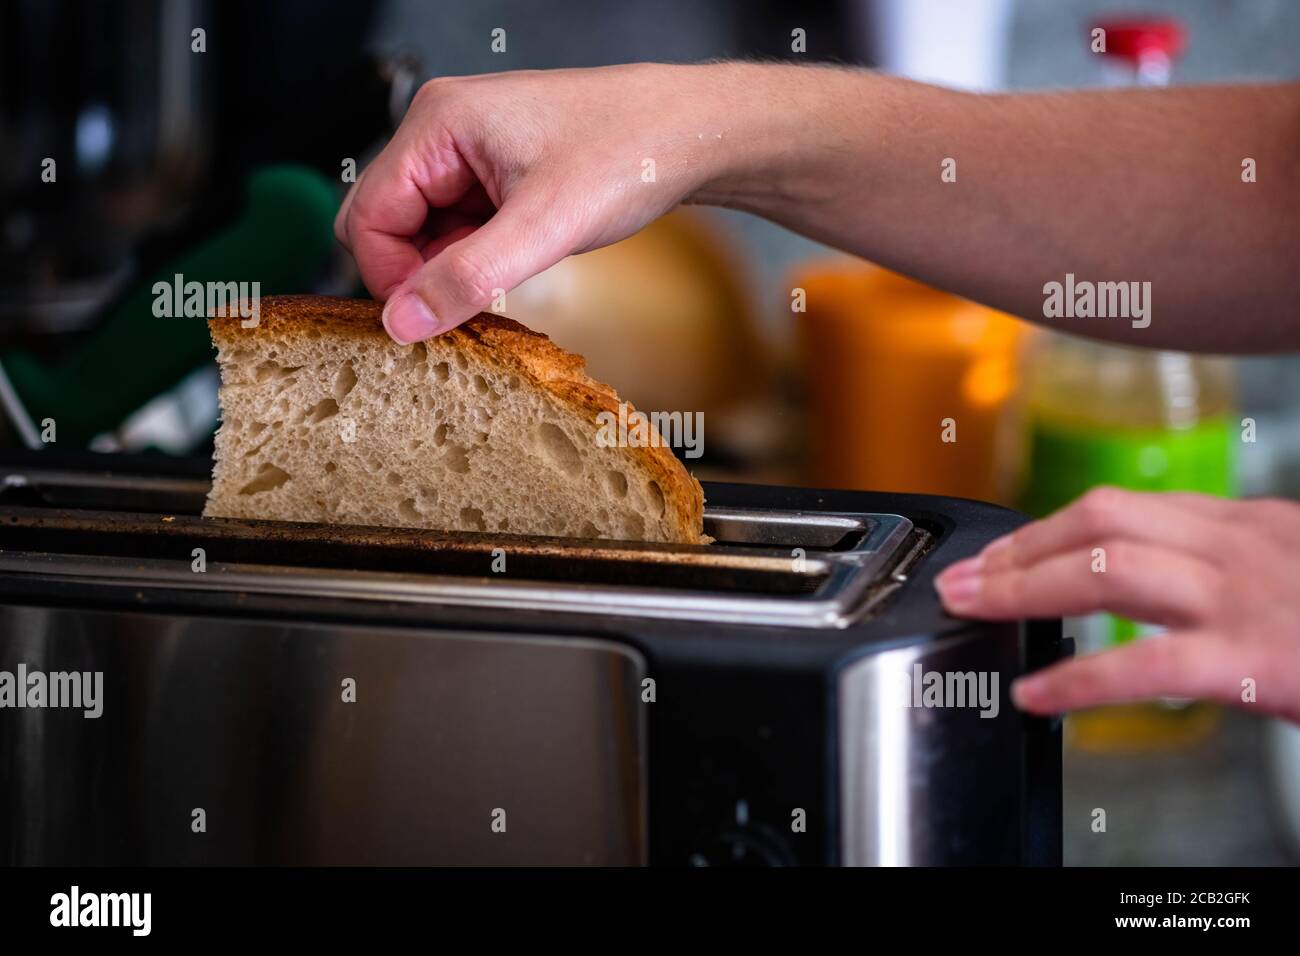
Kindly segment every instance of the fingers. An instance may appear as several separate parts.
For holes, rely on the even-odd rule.
[[[334,232],[336,240],[346,248],[350,249],[350,242],[346,228],[352,203],[358,191],[366,179],[366,173],[370,167],[366,167],[361,172],[356,181],[347,192],[334,221]]]
[[[413,241],[422,229],[428,214],[428,207],[418,187],[410,180],[383,186],[370,177],[364,184],[359,182],[349,197],[343,229],[346,237],[344,244],[352,253],[364,283],[374,297],[383,300],[425,261]]]
[[[1257,532],[1283,547],[1285,553],[1294,554],[1300,549],[1300,504],[1291,500],[1276,498],[1262,498],[1237,503],[1247,515],[1246,522]]]
[[[1104,653],[1065,662],[1017,682],[1012,691],[1017,705],[1032,712],[1047,713],[1162,696],[1213,699],[1235,705],[1258,702],[1262,711],[1294,719],[1300,714],[1300,680],[1293,637],[1294,593],[1286,584],[1300,533],[1300,506],[1283,500],[1232,501],[1194,494],[1142,494],[1100,488],[1045,520],[1027,526],[941,573],[935,582],[943,605],[952,615],[997,619],[1070,616],[1102,611],[1185,630],[1181,636],[1151,638]]]
[[[1049,556],[1077,549],[1094,547],[1106,540],[1123,540],[1154,544],[1200,557],[1211,564],[1225,560],[1222,523],[1199,503],[1190,508],[1168,496],[1133,492],[1110,487],[1099,487],[1047,518],[1030,524],[991,543],[981,554],[979,563],[984,573],[1028,567]]]
[[[1159,498],[1186,511],[1196,513],[1211,519],[1230,520],[1241,507],[1241,502],[1212,495],[1190,492],[1160,492]]]
[[[1017,680],[1012,686],[1012,698],[1018,708],[1037,714],[1052,714],[1082,708],[1165,696],[1206,699],[1241,705],[1242,677],[1250,676],[1243,668],[1240,650],[1223,637],[1192,633],[1154,635],[1115,649],[1068,660]]]
[[[497,297],[574,251],[564,219],[553,212],[551,195],[538,189],[516,192],[497,210],[469,167],[452,148],[434,152],[414,163],[396,140],[361,176],[335,219],[336,234],[357,260],[363,282],[377,299],[387,300],[383,315],[384,326],[395,340],[407,344],[445,332],[486,308]]]
[[[384,326],[395,340],[406,343],[422,340],[455,327],[489,306],[493,299],[547,268],[574,250],[574,243],[563,220],[553,212],[548,201],[528,195],[514,195],[484,225],[438,252],[394,289],[384,311]]]
[[[981,568],[977,561],[953,565],[935,581],[944,607],[955,616],[995,619],[1072,616],[1103,610],[1156,624],[1189,625],[1209,618],[1220,590],[1220,573],[1203,559],[1158,546],[1123,540],[1105,540],[1091,546],[1045,557],[1026,567]]]
[[[430,216],[430,209],[445,209],[477,194],[478,182],[470,168],[452,145],[432,146],[411,143],[400,135],[368,166],[346,198],[335,220],[335,235],[354,256],[366,287],[378,299],[383,300],[424,265],[419,239]]]
[[[478,224],[466,224],[457,225],[445,223],[428,238],[421,239],[419,245],[422,258],[426,262],[442,252],[446,248],[469,236],[478,228]]]

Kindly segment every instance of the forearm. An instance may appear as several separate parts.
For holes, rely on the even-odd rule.
[[[1300,349],[1300,85],[1058,93],[999,96],[960,93],[854,70],[735,65],[728,81],[751,92],[733,122],[726,166],[694,199],[745,209],[809,236],[981,302],[1072,332],[1148,346],[1231,352]],[[1064,281],[1067,273],[1092,282],[1150,282],[1151,325],[1141,329],[1120,318],[1044,318],[1045,283]],[[1243,160],[1254,159],[1257,182],[1243,182]]]

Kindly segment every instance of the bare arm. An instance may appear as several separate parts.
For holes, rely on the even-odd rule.
[[[762,112],[761,150],[743,158],[736,170],[701,192],[698,199],[747,209],[814,238],[1006,311],[1082,334],[1147,346],[1230,352],[1300,349],[1300,84],[999,95],[964,94],[854,70],[790,70],[773,109]],[[1068,274],[1090,281],[1150,281],[1151,326],[1100,318],[1044,319],[1044,285]],[[1253,160],[1254,182],[1243,181],[1246,160]],[[950,180],[940,177],[947,159]]]

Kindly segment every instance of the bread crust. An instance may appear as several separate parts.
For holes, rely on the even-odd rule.
[[[504,316],[481,313],[439,338],[478,358],[521,376],[591,422],[594,430],[599,427],[598,415],[602,412],[618,413],[619,397],[613,388],[586,375],[584,358],[559,347],[546,336]],[[259,324],[245,329],[236,310],[207,320],[213,341],[218,348],[236,348],[251,341],[297,336],[326,328],[331,335],[365,341],[392,342],[382,324],[382,305],[374,301],[313,295],[266,296],[260,300]],[[703,491],[698,481],[690,474],[667,446],[626,448],[663,491],[666,508],[684,543],[708,543],[711,539],[703,534]],[[628,414],[636,409],[627,401]]]

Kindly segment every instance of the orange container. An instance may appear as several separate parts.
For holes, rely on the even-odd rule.
[[[943,494],[1011,504],[1015,499],[1025,458],[1020,397],[1021,360],[1030,327],[1009,316],[859,261],[816,263],[800,271],[793,284],[806,292],[806,310],[799,318],[808,395],[809,481],[822,486]]]

